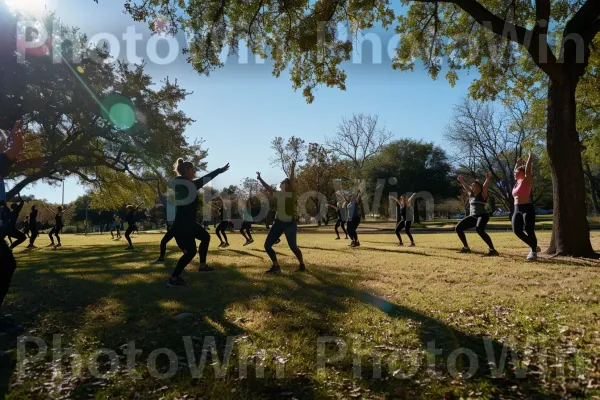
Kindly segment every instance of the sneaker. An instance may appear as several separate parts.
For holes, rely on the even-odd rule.
[[[345,240],[348,240],[349,238],[350,237],[345,237]]]
[[[499,253],[494,249],[490,249],[486,255],[484,256],[487,257],[494,257],[499,256]]]
[[[300,264],[297,270],[295,271],[298,272],[305,272],[306,270],[305,264]]]
[[[188,286],[186,282],[180,277],[178,277],[174,279],[172,278],[170,278],[167,283],[167,286],[172,287],[186,287]]]
[[[215,270],[214,268],[207,265],[203,266],[205,267],[199,267],[198,272],[211,272]]]
[[[245,246],[246,246],[250,244],[250,241],[249,240],[245,240],[247,241],[242,245]]]
[[[526,260],[529,261],[537,261],[537,252],[530,252],[527,257]]]
[[[59,248],[62,246],[61,243],[59,243],[54,247]]]
[[[334,240],[340,240],[342,238],[338,237]]]
[[[352,240],[350,244],[348,246],[350,247],[354,247],[355,246],[355,242]]]
[[[124,250],[127,251],[133,251],[134,249],[134,247],[130,247],[132,246],[128,247]]]
[[[462,247],[464,248],[460,248],[462,249],[457,252],[459,253],[471,253],[471,251],[469,247]]]
[[[218,247],[219,248],[223,248],[224,247],[224,243],[223,242],[219,244]]]
[[[411,247],[415,247],[416,246],[415,243],[412,243],[408,246]]]
[[[357,241],[356,240],[354,248],[355,247],[360,247],[360,243],[361,242]]]
[[[224,243],[222,247],[222,248],[226,248],[230,246],[229,243]]]
[[[51,247],[55,247],[55,245],[56,244],[52,243],[44,247],[50,248]]]
[[[158,259],[151,264],[154,265],[165,264],[165,260],[161,258]]]
[[[401,242],[396,245],[400,246],[404,246],[405,245]]]
[[[273,266],[263,274],[267,275],[276,275],[281,273],[281,269],[282,268]]]
[[[255,240],[251,239],[249,240],[249,244],[251,244],[255,242],[253,241]]]

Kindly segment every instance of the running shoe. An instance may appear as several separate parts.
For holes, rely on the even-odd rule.
[[[223,248],[224,247],[224,243],[223,242],[219,244],[218,248]]]
[[[165,260],[161,258],[158,259],[151,264],[154,265],[165,264]]]
[[[340,240],[342,238],[338,237],[334,240]]]
[[[306,267],[305,264],[300,264],[297,270],[295,271],[298,272],[304,272],[306,271]]]
[[[203,266],[205,267],[199,267],[198,272],[211,272],[215,270],[214,268],[207,265]]]
[[[530,252],[527,257],[526,260],[529,261],[537,261],[537,253],[535,252]]]
[[[59,243],[54,247],[59,248],[62,246],[61,243]]]
[[[471,249],[467,247],[465,247],[461,248],[458,252],[459,253],[471,253]]]
[[[226,248],[230,246],[229,243],[224,243],[222,247],[222,248]]]
[[[174,279],[170,278],[167,283],[167,286],[172,287],[186,287],[189,285],[180,277],[178,277]]]
[[[400,246],[404,246],[405,245],[401,242],[396,245]]]
[[[484,256],[487,257],[494,257],[499,256],[499,253],[494,249],[490,249],[486,255]]]
[[[133,251],[134,249],[134,247],[130,247],[132,246],[128,247],[124,250],[127,251]]]
[[[415,243],[412,243],[408,246],[411,247],[415,247],[416,246]]]
[[[355,247],[360,247],[360,243],[361,242],[357,241],[356,240],[354,248]]]
[[[268,275],[277,275],[281,273],[281,268],[279,267],[274,267],[274,266],[272,267],[263,274]]]
[[[51,247],[55,247],[55,245],[56,244],[52,243],[46,246],[44,246],[48,248]]]
[[[34,245],[31,244],[27,246],[26,249],[34,249],[38,248]]]
[[[251,244],[255,242],[253,241],[255,240],[251,239],[249,240],[249,244]]]

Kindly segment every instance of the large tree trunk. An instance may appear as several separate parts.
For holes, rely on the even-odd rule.
[[[581,147],[576,127],[576,108],[575,95],[577,79],[566,76],[563,82],[551,81],[548,94],[548,113],[547,146],[550,162],[553,186],[553,202],[554,208],[552,237],[547,253],[554,254],[576,256],[592,256],[594,253],[590,242],[589,227],[586,216],[585,195],[585,184],[581,153]]]

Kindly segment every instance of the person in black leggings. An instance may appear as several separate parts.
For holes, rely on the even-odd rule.
[[[463,248],[459,251],[462,253],[468,253],[471,251],[468,245],[464,231],[475,227],[478,234],[488,246],[489,250],[486,256],[498,256],[498,252],[495,249],[490,237],[485,231],[487,224],[490,219],[486,206],[488,195],[488,187],[490,182],[491,172],[486,173],[486,179],[483,185],[478,181],[474,181],[469,187],[462,176],[458,175],[458,180],[462,185],[465,192],[469,194],[470,210],[470,215],[466,217],[458,223],[455,230],[463,244]]]
[[[268,255],[272,262],[272,267],[265,274],[279,274],[281,270],[276,253],[272,247],[282,234],[285,234],[290,249],[294,254],[299,262],[298,272],[304,272],[306,269],[303,259],[303,255],[297,244],[297,231],[296,208],[297,195],[295,179],[295,163],[292,161],[291,168],[290,177],[282,181],[280,185],[280,191],[275,192],[271,186],[262,179],[260,172],[257,172],[257,179],[265,189],[269,197],[275,200],[276,212],[275,220],[269,232],[265,241],[264,247]]]
[[[412,235],[410,231],[414,217],[414,211],[410,206],[413,202],[416,196],[415,192],[411,197],[407,199],[406,195],[401,195],[399,199],[389,195],[389,198],[395,201],[396,207],[396,212],[397,222],[395,230],[395,233],[399,241],[399,247],[404,245],[400,234],[401,230],[405,229],[406,234],[411,242],[410,247],[414,247],[415,245]]]
[[[226,208],[224,200],[220,196],[215,199],[217,202],[217,204],[211,203],[210,204],[214,209],[218,211],[218,215],[219,223],[215,231],[218,238],[220,242],[219,248],[225,248],[229,247],[228,239],[226,233],[229,226],[229,219],[226,215]]]
[[[537,261],[537,255],[541,250],[538,246],[537,238],[535,232],[535,227],[536,217],[535,208],[531,200],[531,192],[533,184],[532,159],[532,155],[530,151],[525,165],[521,165],[523,159],[519,158],[515,166],[514,175],[516,183],[512,191],[515,207],[512,221],[513,233],[531,248],[526,260],[529,261]]]
[[[8,229],[8,219],[10,215],[6,202],[6,197],[4,179],[8,174],[12,166],[20,154],[24,147],[24,140],[20,130],[21,126],[21,121],[17,121],[15,124],[11,133],[12,144],[0,153],[0,306],[1,306],[8,292],[15,271],[17,267],[17,262],[11,250],[5,240]],[[8,318],[0,315],[0,333],[7,334],[15,333],[22,330],[22,327],[16,324]]]
[[[170,210],[172,206],[167,197],[161,194],[159,188],[159,198],[165,209],[166,214],[167,218],[167,231],[161,240],[160,247],[160,257],[152,264],[164,264],[164,260],[166,255],[167,244],[174,238],[174,233],[172,229],[172,225],[173,221],[169,220],[174,217]]]
[[[57,207],[56,211],[48,207],[46,207],[50,212],[54,214],[55,220],[55,226],[51,230],[48,235],[52,243],[46,247],[54,247],[55,250],[61,247],[61,240],[59,235],[62,230],[64,226],[63,220],[62,218],[64,213],[70,209],[73,205],[69,205],[65,210],[61,205]],[[57,244],[54,243],[53,234],[57,240]]]
[[[134,247],[131,240],[131,234],[138,229],[135,218],[135,212],[139,209],[140,205],[137,206],[129,205],[126,207],[127,213],[125,219],[128,224],[128,227],[124,235],[129,245],[125,250],[128,251],[133,251]]]
[[[359,190],[356,195],[352,195],[350,199],[346,199],[348,206],[348,216],[349,220],[347,226],[349,236],[352,241],[349,247],[360,247],[360,242],[358,238],[357,229],[360,224],[361,220],[360,213],[360,199],[361,191]]]
[[[345,223],[343,214],[342,210],[346,209],[340,205],[338,206],[340,207],[333,206],[335,205],[328,204],[328,206],[336,211],[337,220],[334,229],[337,236],[335,240],[340,240],[339,229],[339,227],[341,227],[345,235],[345,239],[348,239],[348,234],[345,227]]]
[[[19,217],[20,212],[24,205],[24,201],[19,194],[19,203],[12,203],[11,210],[8,225],[9,223],[7,236],[16,239],[11,245],[11,249],[15,248],[26,240],[27,238],[26,234],[17,229],[17,224]]]
[[[253,218],[252,213],[251,198],[252,200],[252,192],[251,190],[249,196],[246,201],[245,206],[242,210],[242,223],[240,233],[246,240],[245,244],[242,246],[246,246],[253,243],[254,241],[251,234]]]
[[[206,260],[210,242],[210,234],[196,221],[199,199],[196,192],[209,182],[215,177],[229,170],[229,164],[215,170],[201,178],[195,179],[196,171],[193,164],[180,158],[175,165],[175,172],[179,175],[168,184],[174,190],[176,209],[174,222],[171,229],[179,248],[183,251],[183,255],[179,260],[174,271],[168,282],[168,286],[179,287],[187,285],[180,275],[185,268],[193,259],[198,252],[200,261],[199,272],[214,272],[214,268],[207,265]],[[196,248],[196,239],[201,241],[200,247]]]
[[[118,215],[114,215],[113,220],[111,223],[110,230],[111,237],[114,241],[115,237],[115,236],[113,232],[116,230],[116,240],[120,240],[121,238],[120,230],[121,228],[121,219]]]
[[[36,205],[32,205],[30,214],[29,215],[29,229],[31,233],[29,245],[28,244],[27,249],[32,249],[36,248],[35,243],[36,238],[37,240],[39,230],[38,229],[38,223],[37,219],[38,211]]]
[[[23,234],[25,234],[27,239],[30,239],[30,234],[29,236],[30,231],[29,222],[29,217],[27,214],[24,219],[22,223],[23,225],[23,231],[22,229]]]

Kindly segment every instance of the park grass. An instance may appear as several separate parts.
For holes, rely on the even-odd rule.
[[[136,252],[124,253],[125,241],[113,242],[106,236],[63,235],[63,250],[40,249],[32,252],[17,251],[19,268],[4,308],[27,327],[26,334],[44,339],[48,346],[47,356],[20,369],[16,368],[16,339],[0,341],[14,362],[0,366],[0,390],[8,391],[8,399],[75,398],[175,399],[360,398],[590,398],[600,396],[600,306],[600,264],[590,260],[546,258],[532,264],[523,261],[528,250],[509,233],[491,233],[502,257],[482,258],[486,248],[475,234],[468,235],[474,254],[456,254],[459,242],[454,233],[416,234],[417,248],[397,247],[392,234],[363,234],[360,249],[349,249],[345,240],[335,241],[329,227],[317,233],[300,234],[299,241],[307,263],[308,273],[295,273],[296,263],[284,241],[276,247],[284,272],[278,278],[261,274],[270,265],[261,244],[265,235],[257,232],[255,244],[243,248],[240,234],[230,234],[231,248],[218,250],[216,236],[212,238],[209,261],[218,270],[209,274],[196,273],[197,259],[184,272],[190,288],[167,288],[165,282],[180,254],[171,243],[166,266],[149,266],[156,257],[161,234],[142,234],[134,238]],[[86,359],[102,348],[114,350],[119,357],[116,372],[94,377],[87,363],[79,374],[74,359],[65,354],[59,368],[53,368],[52,335],[61,335],[62,348],[72,348]],[[221,362],[230,336],[232,355],[222,377],[216,376],[219,363],[209,355],[200,378],[193,378],[188,362],[193,354],[198,365],[204,345],[209,354],[212,336]],[[150,352],[166,347],[175,353],[174,376],[163,380],[153,376]],[[503,372],[492,378],[488,365],[492,351],[499,366],[503,349],[508,355]],[[452,352],[461,347],[471,354],[478,366],[470,378],[467,354],[448,364]],[[129,370],[124,354],[128,342],[142,352]],[[321,349],[330,362],[318,363],[318,341],[325,337],[338,337],[340,343],[327,342]],[[157,357],[158,373],[169,371],[168,356]],[[105,373],[110,365],[106,356],[100,356],[99,373]],[[432,341],[441,354],[427,358]],[[550,233],[540,232],[540,245],[548,243]],[[596,248],[600,247],[600,234],[594,232],[591,237]],[[249,360],[245,378],[239,360]],[[47,245],[47,238],[41,237],[38,245]],[[347,345],[346,355],[336,357]],[[187,350],[183,338],[191,338]],[[176,320],[184,312],[192,315]]]

